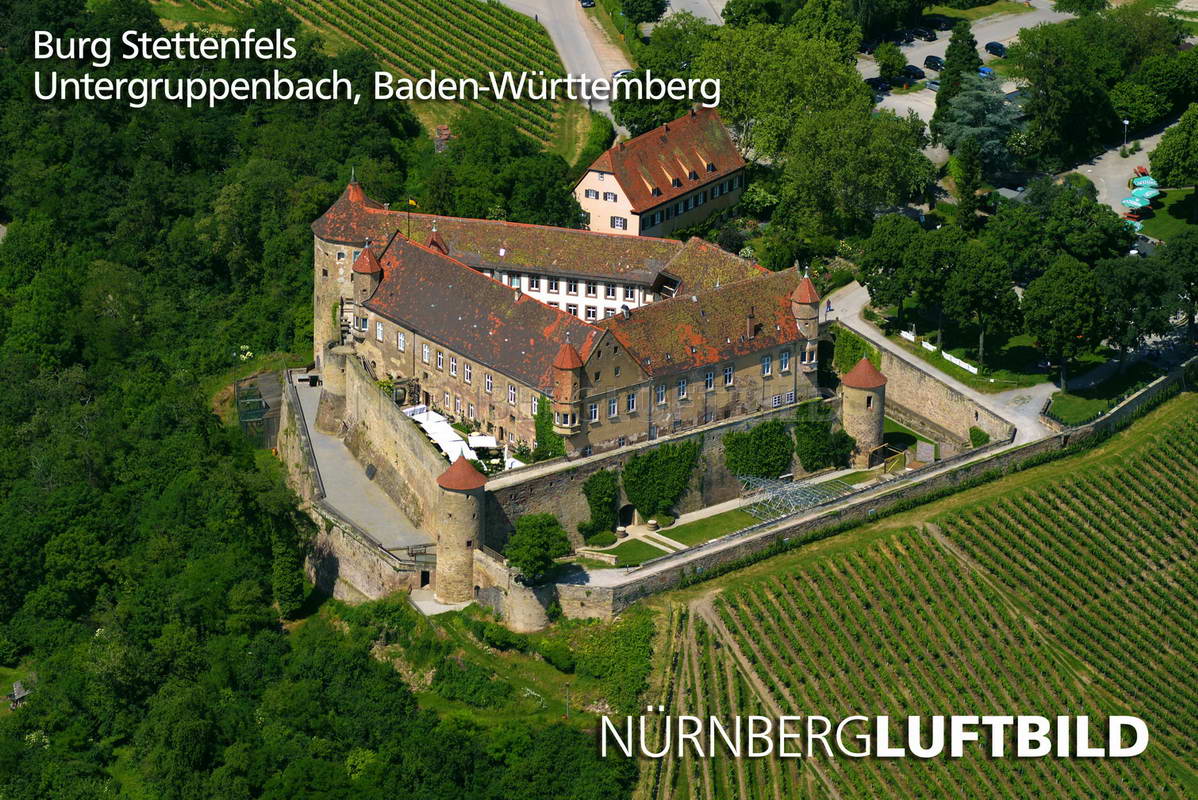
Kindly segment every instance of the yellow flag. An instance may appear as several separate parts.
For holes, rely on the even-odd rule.
[[[414,207],[418,206],[417,202],[413,199],[409,197],[408,202],[409,205]]]

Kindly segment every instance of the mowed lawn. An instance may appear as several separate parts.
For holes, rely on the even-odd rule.
[[[636,566],[646,561],[665,555],[670,551],[655,546],[639,539],[631,539],[607,552],[614,553],[617,557],[617,567],[627,567]]]
[[[1186,230],[1195,227],[1193,220],[1198,219],[1198,196],[1193,188],[1165,190],[1154,206],[1152,216],[1144,220],[1143,233],[1154,238],[1166,241]]]
[[[671,539],[687,546],[694,546],[753,525],[759,521],[750,514],[740,509],[734,509],[692,522],[679,525],[663,530],[662,534]]]

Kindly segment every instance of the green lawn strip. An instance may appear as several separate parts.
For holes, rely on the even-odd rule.
[[[1143,233],[1154,238],[1167,241],[1171,238],[1195,226],[1194,219],[1198,219],[1198,197],[1193,188],[1163,190],[1162,195],[1153,202],[1153,215],[1143,221]]]
[[[920,441],[934,445],[935,457],[939,458],[939,443],[936,442],[888,417],[884,417],[884,441],[899,450],[907,450]]]
[[[872,470],[864,470],[851,473],[838,479],[850,485],[857,485],[877,478],[879,474],[879,470],[876,469]]]
[[[196,24],[221,26],[230,28],[235,26],[240,12],[228,9],[202,8],[186,3],[179,4],[168,2],[150,3],[154,13],[161,19],[184,24]]]
[[[907,94],[922,90],[926,87],[926,81],[920,80],[908,86],[896,86],[891,89],[891,94],[898,95]]]
[[[647,541],[664,549],[670,552],[675,552],[678,548],[665,540],[666,534],[662,531],[646,534],[642,536],[643,540]]]
[[[636,566],[646,561],[668,554],[670,551],[655,546],[645,541],[633,539],[623,543],[609,552],[616,554],[617,558],[617,566],[622,567]]]
[[[671,539],[688,546],[694,546],[718,537],[737,531],[755,524],[759,520],[741,509],[733,509],[701,519],[672,527],[665,532]]]
[[[5,695],[12,691],[12,684],[17,680],[25,681],[28,687],[30,677],[36,671],[26,664],[21,664],[16,667],[0,666],[0,696]],[[8,701],[0,697],[0,718],[11,713]]]
[[[1070,392],[1056,392],[1052,396],[1051,414],[1065,424],[1078,425],[1091,421],[1115,406],[1128,395],[1148,384],[1161,373],[1147,363],[1139,362],[1092,387]]]
[[[1031,12],[1033,8],[1029,5],[1009,0],[998,0],[996,2],[968,9],[960,9],[942,5],[931,6],[925,10],[924,14],[938,15],[958,19],[973,21],[986,17],[1004,14],[1018,14]],[[947,38],[949,32],[944,32],[937,35]]]

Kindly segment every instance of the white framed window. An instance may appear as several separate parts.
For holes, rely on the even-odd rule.
[[[588,405],[588,421],[593,422],[597,422],[599,418],[598,404],[593,402]]]
[[[516,385],[509,383],[508,386],[507,395],[509,404],[516,405],[518,396]]]
[[[784,395],[784,402],[787,404],[792,404],[796,401],[796,396],[794,391],[790,391]]]
[[[530,415],[535,417],[538,411],[539,403],[539,395],[534,392],[531,396],[530,401]]]
[[[772,395],[771,402],[772,407],[777,408],[782,405],[783,395],[781,394]]]
[[[570,303],[566,305],[566,311],[572,316],[578,316],[578,308],[579,308],[577,304]]]
[[[508,442],[510,443],[514,443],[515,441],[515,437],[514,432],[508,432],[507,437]]]
[[[598,191],[593,189],[587,189],[583,191],[586,199],[598,199],[600,195]]]
[[[612,192],[603,192],[603,199],[608,202],[617,202],[617,197],[616,193]]]
[[[679,399],[684,399],[687,397],[688,389],[688,379],[682,377],[678,382],[678,395]]]
[[[428,364],[430,359],[430,346],[426,343],[421,345],[421,355],[423,363]]]
[[[617,416],[618,410],[618,402],[617,398],[613,397],[609,399],[608,406],[608,411],[609,417],[613,417]]]
[[[547,304],[548,305],[553,308],[559,308],[560,306],[559,302],[555,301],[548,301]]]
[[[585,282],[585,294],[590,297],[594,297],[597,296],[597,283],[589,281]]]
[[[723,368],[724,385],[729,386],[733,385],[734,377],[734,370],[732,366],[727,366]]]
[[[611,216],[610,223],[612,228],[618,230],[627,230],[627,219],[619,216]]]
[[[636,401],[636,393],[629,393],[626,397],[626,410],[630,413],[636,411],[637,402]]]
[[[472,383],[472,364],[466,362],[463,366],[463,376],[465,383],[469,384]]]
[[[489,393],[493,391],[493,377],[490,373],[486,373],[484,381],[485,387],[485,391]]]
[[[402,352],[406,351],[406,333],[401,331],[396,333],[396,346],[399,351]]]
[[[714,381],[715,375],[714,371],[706,371],[704,383],[705,385],[705,390],[711,391],[714,387]]]
[[[460,396],[455,396],[454,401],[454,407],[456,415],[460,416],[462,412],[462,400]]]
[[[594,321],[598,319],[597,312],[597,308],[594,306],[587,306],[585,309],[585,319],[588,321]]]
[[[384,338],[384,326],[382,322],[376,322],[375,329],[376,340],[381,342]]]
[[[566,286],[566,294],[578,294],[578,281],[574,279],[567,279]]]
[[[540,290],[540,277],[535,275],[529,275],[529,291],[535,291]]]
[[[611,308],[606,308],[604,312],[604,318],[612,318],[615,314],[615,310]]]
[[[449,392],[445,392],[443,396],[443,403],[442,407],[447,410],[450,408],[450,396]]]
[[[625,285],[624,290],[624,300],[635,300],[636,296],[636,291],[635,286],[629,285]]]
[[[450,375],[456,377],[458,373],[458,361],[456,357],[451,356],[449,362],[450,366],[449,371]]]
[[[617,290],[615,284],[605,284],[605,298],[608,299],[615,300],[617,297]]]
[[[659,404],[664,404],[666,400],[666,387],[663,385],[657,385],[656,388],[656,402]]]
[[[780,371],[785,372],[789,370],[790,366],[790,360],[791,354],[789,350],[784,350],[779,355],[779,367]]]
[[[436,367],[439,371],[444,369],[444,353],[439,350],[436,353]]]
[[[474,404],[470,403],[468,406],[468,416],[472,419],[477,419],[476,409]]]
[[[554,277],[550,277],[548,280],[548,292],[553,293],[559,293],[559,282],[558,278]]]
[[[767,354],[761,358],[761,372],[762,376],[770,376],[772,373],[772,356]]]

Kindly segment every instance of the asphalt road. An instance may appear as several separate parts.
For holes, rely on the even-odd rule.
[[[728,0],[671,0],[667,14],[676,11],[688,11],[715,24],[722,24],[721,13]]]

